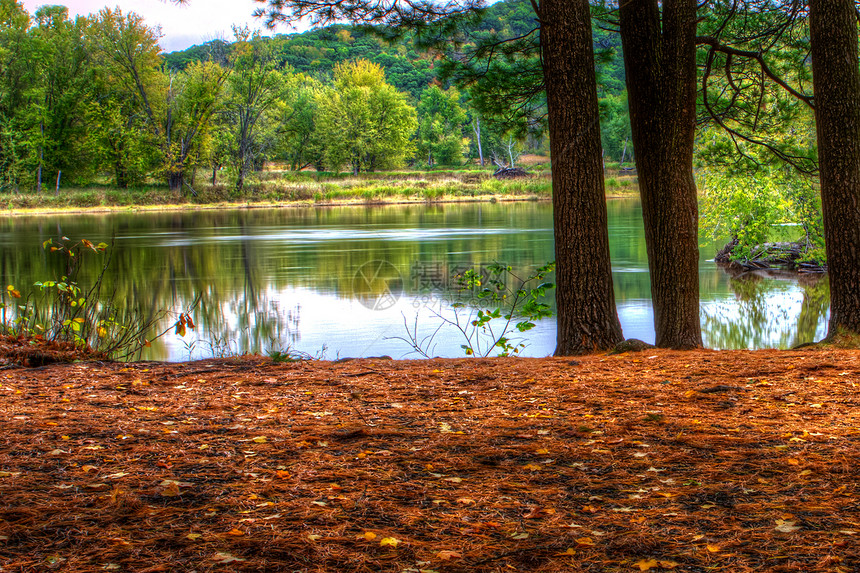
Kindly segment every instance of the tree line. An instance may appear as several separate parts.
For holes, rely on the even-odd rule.
[[[462,23],[478,17],[485,8],[483,0],[380,2],[373,0],[271,0],[262,12],[271,24],[309,20],[316,25],[339,21],[383,23],[388,29],[409,29],[430,44],[447,43],[451,68],[460,70],[462,81],[487,95],[480,107],[491,109],[508,93],[507,105],[528,125],[541,115],[548,125],[552,164],[558,317],[557,354],[566,355],[614,347],[623,337],[615,306],[608,245],[597,78],[592,28],[595,17],[620,37],[647,246],[657,346],[682,349],[702,346],[699,312],[698,194],[693,172],[697,133],[717,127],[730,139],[738,158],[749,159],[745,144],[761,145],[792,170],[818,173],[832,297],[828,337],[860,332],[860,149],[860,67],[857,50],[857,13],[852,0],[667,0],[591,1],[587,0],[535,0],[522,4],[534,14],[532,30],[511,39],[492,34],[470,38]],[[797,106],[812,109],[817,140],[811,154],[786,141],[773,141],[765,128],[798,117]]]
[[[59,189],[60,182],[85,185],[107,174],[115,186],[125,188],[154,180],[164,181],[171,190],[193,193],[197,170],[211,170],[210,183],[224,183],[218,172],[227,167],[236,192],[241,192],[251,171],[259,170],[266,161],[281,161],[293,170],[305,168],[358,171],[398,168],[407,163],[420,166],[459,165],[470,159],[488,164],[491,157],[511,164],[519,151],[547,152],[544,126],[538,121],[525,130],[502,114],[479,111],[468,88],[458,90],[436,62],[441,52],[418,48],[411,39],[388,41],[364,28],[338,25],[301,34],[280,35],[270,38],[237,27],[232,41],[216,40],[171,55],[161,53],[158,31],[137,15],[106,8],[91,16],[70,19],[66,6],[42,6],[32,16],[16,0],[0,0],[0,191]],[[528,23],[515,3],[501,5],[475,25],[476,33],[518,34]],[[627,116],[617,76],[619,57],[607,69],[606,107],[613,116]],[[615,120],[615,133],[606,135],[620,146],[626,122]]]

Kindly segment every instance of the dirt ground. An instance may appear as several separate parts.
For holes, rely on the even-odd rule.
[[[71,571],[495,572],[499,571],[858,572],[860,562],[860,352],[842,350],[646,352],[570,359],[462,359],[419,361],[363,360],[277,364],[259,357],[172,364],[83,363],[0,369],[0,572]]]

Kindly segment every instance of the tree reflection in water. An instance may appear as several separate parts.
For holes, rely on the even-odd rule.
[[[729,285],[735,296],[734,302],[720,302],[704,306],[702,313],[702,327],[706,347],[722,349],[743,348],[788,348],[823,337],[829,306],[829,280],[826,274],[799,274],[795,272],[771,269],[751,271],[744,271],[735,266],[720,265],[724,272],[730,276]]]

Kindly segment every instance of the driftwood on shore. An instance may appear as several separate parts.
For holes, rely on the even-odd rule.
[[[780,242],[766,243],[756,246],[752,249],[749,257],[741,260],[733,260],[732,255],[739,242],[737,237],[724,246],[716,255],[714,259],[717,263],[733,267],[741,271],[749,271],[774,269],[791,271],[802,274],[827,272],[827,265],[818,263],[814,261],[805,261],[801,260],[808,250],[807,246],[799,242]]]
[[[501,167],[492,175],[498,179],[509,179],[513,178],[526,177],[530,174],[522,168],[518,167]]]

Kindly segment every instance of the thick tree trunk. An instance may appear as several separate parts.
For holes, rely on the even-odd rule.
[[[700,347],[702,343],[699,310],[698,204],[692,169],[696,103],[696,0],[664,0],[661,11],[657,0],[631,0],[620,4],[620,22],[628,91],[633,144],[641,197],[658,347],[685,349]]]
[[[542,62],[546,87],[552,168],[554,233],[556,262],[557,340],[556,355],[575,355],[613,348],[623,338],[615,304],[611,271],[603,172],[601,165],[601,144],[589,7],[588,0],[544,0],[540,4]]]
[[[858,69],[857,22],[853,0],[810,0],[810,15],[811,49],[824,231],[830,281],[831,302],[828,339],[843,332],[860,334],[860,73]]]
[[[235,190],[237,194],[241,193],[243,189],[246,175],[246,168],[244,164],[240,167],[239,171]]]
[[[115,173],[116,186],[122,189],[128,188],[128,179],[127,172],[124,166],[121,161],[115,161],[114,165]]]
[[[182,185],[184,181],[183,173],[180,171],[172,171],[168,173],[168,183],[170,191],[175,192],[181,191]]]

